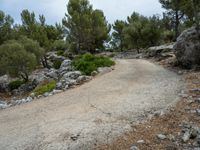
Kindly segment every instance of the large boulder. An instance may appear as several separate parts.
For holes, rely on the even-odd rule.
[[[65,60],[65,57],[63,56],[58,56],[56,53],[58,52],[55,51],[47,53],[47,56],[48,60],[52,61],[52,62],[60,60],[58,61],[61,61]]]
[[[49,78],[53,78],[51,79],[58,80],[59,79],[59,75],[57,71],[58,70],[56,70],[52,68],[53,69],[50,69],[48,73],[44,74]]]
[[[168,53],[172,51],[173,51],[173,49],[174,43],[169,43],[171,44],[166,44],[158,46],[156,46],[148,48],[148,50],[146,52],[146,57],[162,57],[163,54]]]
[[[70,71],[72,71],[71,60],[70,60],[67,59],[63,61],[61,65],[59,70],[58,71],[58,72],[61,77],[66,73]]]
[[[175,45],[174,46],[175,55],[176,55],[178,63],[184,67],[189,68],[190,68],[196,65],[200,65],[200,31],[198,32],[195,27],[193,27],[189,29],[184,31],[177,39],[177,41]]]

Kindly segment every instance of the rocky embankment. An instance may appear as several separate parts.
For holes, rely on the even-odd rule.
[[[13,106],[18,105],[42,98],[42,97],[46,97],[54,95],[60,93],[69,89],[77,86],[92,79],[92,76],[87,76],[83,75],[80,71],[75,71],[72,65],[72,61],[69,59],[64,58],[66,57],[56,55],[55,51],[50,53],[48,53],[48,60],[51,67],[51,69],[39,69],[33,72],[30,76],[30,81],[28,84],[24,84],[17,89],[10,91],[9,86],[8,86],[10,81],[14,80],[16,80],[11,78],[7,75],[0,77],[0,91],[7,92],[10,96],[11,94],[11,98],[7,101],[2,98],[0,98],[0,109],[4,109]],[[56,81],[56,86],[54,90],[50,92],[47,92],[41,95],[36,95],[32,92],[36,87],[42,83],[47,81],[51,81],[52,80]],[[111,68],[106,67],[104,68],[97,68],[99,69],[91,74],[93,75],[102,74],[108,72],[109,72],[113,69]],[[58,61],[57,60],[63,61],[59,69],[55,69],[51,66],[53,66],[52,62]]]

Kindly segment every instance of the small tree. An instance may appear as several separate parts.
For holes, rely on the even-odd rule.
[[[40,46],[38,42],[28,38],[24,36],[20,36],[19,40],[18,40],[24,47],[24,48],[26,51],[31,53],[35,55],[37,60],[37,64],[39,65],[41,61],[41,60],[45,54],[45,50],[42,48]]]
[[[12,25],[14,22],[13,18],[9,15],[7,15],[2,11],[0,11],[0,44],[1,44],[5,41],[11,39],[12,33]]]
[[[121,51],[122,51],[125,46],[125,44],[124,33],[123,33],[125,26],[126,28],[126,23],[124,21],[116,20],[113,25],[113,27],[114,31],[112,35],[116,43],[117,42],[119,45],[119,47]]]
[[[0,70],[4,73],[7,73],[12,76],[16,77],[20,77],[25,80],[23,81],[28,81],[29,78],[28,77],[30,72],[35,68],[37,63],[36,56],[32,53],[27,52],[24,47],[24,46],[19,43],[16,41],[10,41],[0,46],[0,68],[2,68],[2,70]]]
[[[102,48],[105,41],[107,40],[109,31],[110,31],[110,27],[108,24],[102,11],[98,10],[93,10],[93,9],[88,0],[69,0],[68,6],[67,7],[68,13],[63,20],[63,24],[65,27],[67,31],[67,39],[71,44],[71,48],[73,48],[75,52],[79,52],[82,50],[87,50],[93,52],[95,49]]]

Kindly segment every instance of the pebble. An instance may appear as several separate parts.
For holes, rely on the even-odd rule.
[[[165,140],[167,137],[166,136],[162,134],[158,134],[157,137],[157,138],[161,140]]]
[[[144,144],[146,142],[144,140],[140,140],[136,142],[139,144]]]
[[[131,150],[139,150],[139,148],[133,145],[130,149]]]
[[[191,134],[189,131],[186,131],[183,136],[182,139],[182,141],[186,143],[190,138]]]
[[[200,98],[197,98],[195,101],[199,103],[200,103]]]
[[[197,109],[196,112],[199,117],[200,115],[200,109]]]

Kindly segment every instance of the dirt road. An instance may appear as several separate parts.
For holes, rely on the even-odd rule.
[[[117,64],[114,71],[97,77],[93,80],[79,87],[67,91],[51,97],[45,98],[22,105],[6,109],[0,111],[0,150],[65,150],[69,149],[76,150],[81,150],[92,149],[97,143],[108,142],[122,133],[129,130],[132,123],[136,121],[138,117],[142,115],[145,111],[161,109],[176,101],[177,97],[177,93],[182,85],[180,77],[174,73],[164,69],[145,60],[117,60]]]

